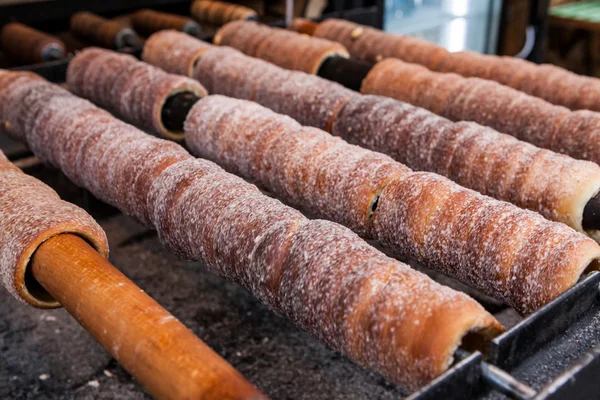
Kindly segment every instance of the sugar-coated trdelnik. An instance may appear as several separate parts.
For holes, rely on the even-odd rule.
[[[4,154],[0,151],[0,275],[4,287],[18,299],[40,308],[51,308],[60,306],[40,285],[33,287],[28,285],[27,270],[32,255],[43,242],[59,234],[68,233],[79,235],[92,245],[103,256],[108,257],[108,243],[104,232],[89,214],[75,205],[62,201],[55,191],[38,180],[25,174],[5,158]],[[0,88],[3,77],[0,71]]]
[[[210,161],[196,159],[175,143],[152,137],[98,109],[88,101],[78,98],[61,88],[25,73],[8,72],[7,81],[0,84],[0,104],[9,106],[0,108],[0,130],[10,125],[10,135],[27,143],[40,158],[60,169],[73,181],[90,190],[93,194],[156,229],[161,240],[170,249],[185,258],[202,261],[211,270],[246,287],[275,311],[286,316],[362,365],[374,369],[410,389],[422,385],[445,371],[452,362],[454,352],[468,332],[480,338],[475,343],[499,333],[501,328],[494,318],[469,296],[443,286],[373,248],[351,231],[333,222],[307,219],[302,214],[263,194],[254,186],[228,173]],[[45,118],[38,118],[37,112],[45,112]]]

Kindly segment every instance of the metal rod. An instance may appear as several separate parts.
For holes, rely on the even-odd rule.
[[[517,400],[529,400],[534,398],[537,394],[535,390],[514,378],[513,376],[497,367],[493,365],[483,362],[481,365],[482,378],[491,386],[495,389]]]
[[[56,45],[52,44],[43,49],[42,52],[42,60],[45,61],[51,61],[63,59],[65,57],[64,50],[64,49]]]

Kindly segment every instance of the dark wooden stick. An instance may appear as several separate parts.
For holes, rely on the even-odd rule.
[[[363,81],[373,66],[373,64],[358,60],[350,59],[339,56],[332,56],[325,60],[317,73],[317,75],[326,79],[339,83],[352,90],[359,91]]]
[[[237,371],[182,324],[101,256],[80,237],[70,234],[62,234],[45,241],[37,250],[31,260],[29,282],[37,282],[52,296],[110,353],[155,397],[161,399],[237,399],[258,400],[267,398],[242,377]]]
[[[582,227],[587,230],[595,230],[600,229],[600,192],[593,197],[589,200],[584,209],[583,216]]]
[[[167,99],[163,107],[161,116],[163,125],[169,130],[175,132],[183,132],[184,124],[186,118],[190,110],[200,98],[191,92],[182,92],[171,96]]]

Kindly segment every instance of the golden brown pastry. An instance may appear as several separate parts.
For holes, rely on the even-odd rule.
[[[582,110],[572,111],[491,81],[477,78],[465,78],[459,75],[433,72],[420,65],[405,63],[397,59],[387,59],[375,65],[363,82],[361,91],[366,94],[382,95],[405,101],[433,112],[455,121],[465,120],[477,122],[531,143],[539,147],[546,148],[579,159],[583,159],[600,163],[600,113]]]
[[[452,362],[454,352],[468,333],[485,340],[501,332],[501,328],[494,318],[468,296],[438,284],[422,274],[376,250],[346,228],[328,221],[309,220],[300,213],[263,194],[254,186],[228,173],[209,161],[195,159],[177,144],[152,137],[122,122],[54,85],[47,83],[22,97],[9,99],[19,108],[14,113],[22,116],[15,128],[17,137],[24,138],[42,159],[48,160],[95,195],[157,229],[160,240],[180,256],[202,262],[214,272],[245,286],[273,309],[324,340],[363,366],[376,369],[390,379],[409,388],[421,386],[446,370]],[[46,111],[42,120],[25,108]],[[35,142],[47,142],[46,147],[38,147]],[[24,132],[31,125],[36,129]]]
[[[256,12],[249,8],[236,4],[213,0],[197,0],[192,3],[190,13],[193,18],[202,23],[206,23],[217,26],[220,26],[232,21],[239,20],[256,19],[258,16]]]
[[[336,41],[344,45],[352,57],[374,63],[386,58],[397,58],[410,63],[417,63],[435,71],[456,73],[466,77],[476,77],[495,81],[534,96],[539,97],[551,103],[575,110],[586,109],[600,112],[600,79],[578,75],[559,67],[547,64],[539,65],[527,61],[504,56],[486,55],[467,51],[451,53],[432,43],[407,36],[396,35],[348,21],[336,19],[329,19],[319,24],[313,32],[315,37]]]
[[[0,277],[5,288],[18,299],[40,308],[51,308],[60,306],[40,285],[32,285],[26,277],[29,262],[36,249],[45,241],[54,236],[65,233],[72,233],[80,236],[88,242],[104,257],[108,257],[108,243],[104,231],[85,211],[74,205],[61,200],[55,191],[40,181],[25,174],[6,159],[0,150],[0,211],[0,272]]]
[[[115,20],[110,20],[86,11],[74,13],[70,21],[70,30],[77,36],[91,43],[110,49],[118,49],[129,45],[126,41],[126,36],[131,36],[135,37],[135,32],[123,24]]]
[[[161,12],[149,9],[143,9],[137,11],[132,14],[131,19],[132,25],[136,32],[137,32],[144,36],[149,36],[154,33],[157,32],[170,29],[183,32],[195,36],[199,35],[201,30],[200,26],[192,19],[188,17],[176,14]]]
[[[247,55],[265,60],[286,69],[302,71],[311,74],[316,74],[323,63],[327,58],[334,56],[349,57],[348,53],[343,46],[331,41],[313,38],[283,29],[269,27],[253,21],[235,21],[225,25],[215,34],[214,44],[232,47]]]

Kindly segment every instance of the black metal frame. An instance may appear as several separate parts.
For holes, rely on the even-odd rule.
[[[444,374],[425,387],[410,396],[410,400],[449,399],[475,399],[506,398],[497,391],[500,387],[517,398],[533,398],[537,400],[588,399],[599,397],[600,381],[595,378],[600,372],[600,273],[592,273],[583,278],[579,283],[549,304],[529,316],[490,343],[486,358],[479,352],[469,354],[462,351],[457,353],[457,362]],[[348,9],[343,1],[334,1],[331,12],[324,17],[339,17],[381,28],[383,24],[383,1],[377,0],[374,4],[360,0],[350,2],[361,7]],[[60,8],[57,3],[65,5],[65,10],[49,10],[47,2],[36,4],[42,14],[47,11],[51,17],[62,18],[77,10],[84,8],[98,12],[116,11],[118,3],[113,1],[92,1],[84,5],[74,1],[60,0],[51,3],[53,8]],[[35,72],[53,82],[64,82],[68,59],[17,68]],[[128,2],[127,6],[168,5],[186,3],[178,0],[147,1],[136,0]],[[534,396],[526,397],[515,386],[521,385],[525,388],[532,387],[536,392]],[[6,21],[7,6],[0,6],[0,24]],[[26,6],[8,6],[19,17]],[[28,9],[31,19],[22,18],[24,22],[36,21],[37,14]],[[30,156],[30,152],[21,152],[10,157],[14,159]],[[511,375],[498,375],[493,373],[498,367]]]

